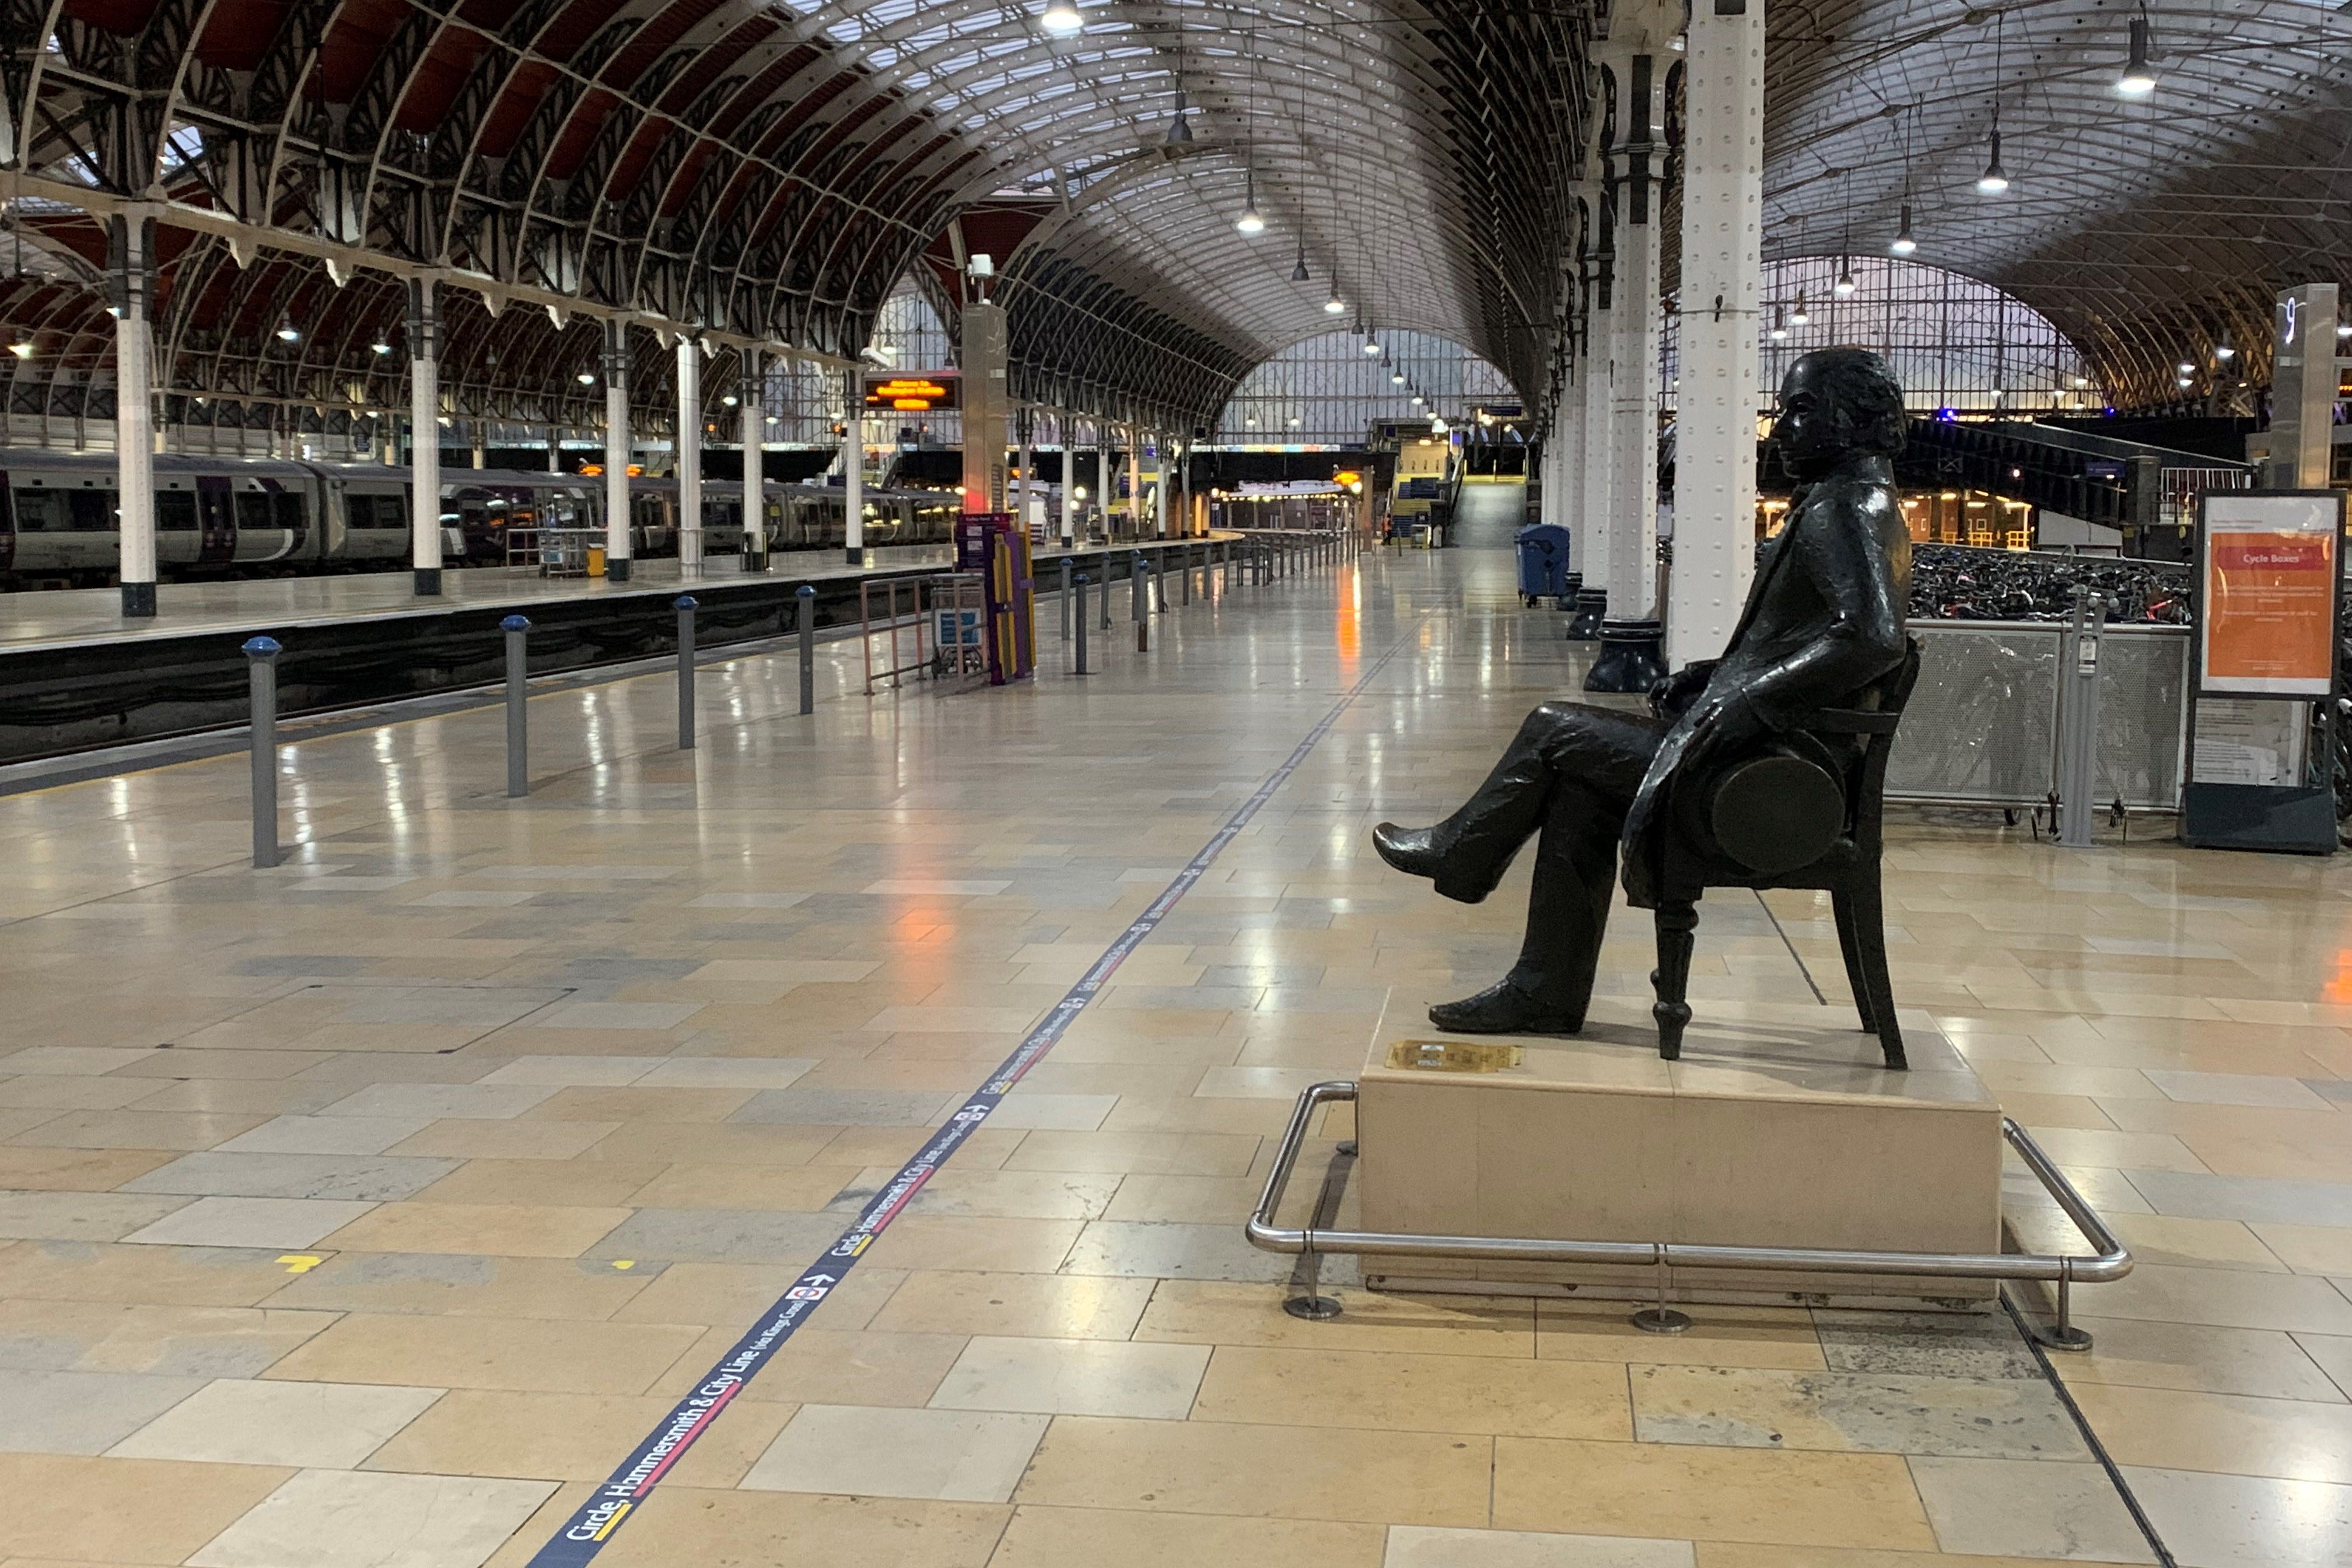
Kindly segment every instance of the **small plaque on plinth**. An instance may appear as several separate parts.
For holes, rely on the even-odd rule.
[[[1521,1065],[1525,1054],[1523,1047],[1489,1040],[1454,1039],[1408,1039],[1396,1041],[1388,1048],[1387,1066],[1400,1070],[1452,1073],[1493,1073]]]

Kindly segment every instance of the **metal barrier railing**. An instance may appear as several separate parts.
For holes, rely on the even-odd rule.
[[[1262,1198],[1245,1226],[1248,1242],[1262,1250],[1287,1255],[1336,1254],[1499,1261],[1654,1267],[1660,1275],[1658,1303],[1633,1315],[1637,1326],[1667,1332],[1689,1326],[1687,1319],[1665,1306],[1665,1274],[1669,1269],[1789,1270],[1842,1274],[2050,1282],[2056,1286],[2054,1324],[2030,1328],[2037,1341],[2054,1349],[2087,1350],[2092,1337],[2071,1322],[2071,1285],[2120,1279],[2134,1267],[2128,1251],[2028,1132],[2004,1116],[2001,1135],[2095,1251],[2093,1255],[1920,1253],[1773,1247],[1585,1241],[1523,1237],[1439,1236],[1278,1226],[1276,1218],[1316,1110],[1324,1105],[1356,1101],[1360,1086],[1350,1079],[1312,1085],[1302,1093],[1278,1146]],[[1293,1314],[1326,1318],[1337,1312],[1335,1302]]]
[[[2059,795],[2062,691],[2074,641],[2067,623],[1914,621],[1909,628],[1922,648],[1921,671],[1894,743],[1885,789],[1889,801],[2029,807]],[[2118,624],[2100,628],[2095,738],[2090,772],[2095,805],[2120,803],[2126,810],[2176,811],[2185,766],[2190,627]]]

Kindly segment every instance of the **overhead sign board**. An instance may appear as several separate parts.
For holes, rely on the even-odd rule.
[[[869,409],[918,413],[961,407],[961,379],[951,371],[912,374],[867,374],[864,382],[864,404]]]
[[[2326,699],[2333,692],[2344,497],[2341,491],[2206,491],[2201,500],[2199,695]]]

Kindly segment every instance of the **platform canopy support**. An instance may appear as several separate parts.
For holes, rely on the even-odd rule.
[[[1674,556],[1666,611],[1668,662],[1676,666],[1720,656],[1741,612],[1754,572],[1759,355],[1762,300],[1760,242],[1762,196],[1765,26],[1762,0],[1714,0],[1694,8],[1687,34],[1681,256],[1683,275],[1677,415]]]
[[[439,301],[436,281],[428,277],[409,279],[406,329],[411,376],[411,454],[412,560],[415,594],[421,597],[441,595],[444,563],[441,500],[438,374],[441,328]]]
[[[151,310],[154,279],[152,219],[118,214],[108,219],[110,302],[116,318],[117,383],[116,393],[121,602],[124,618],[149,619],[157,614],[157,554],[155,539]]]

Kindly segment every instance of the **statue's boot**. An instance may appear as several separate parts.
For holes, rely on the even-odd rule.
[[[1538,845],[1531,884],[1528,922],[1519,960],[1501,983],[1468,998],[1433,1006],[1429,1015],[1434,1026],[1452,1032],[1573,1034],[1581,1030],[1590,1001],[1613,889],[1622,812],[1590,789],[1563,779],[1553,792]]]
[[[1383,822],[1373,830],[1374,847],[1384,861],[1401,871],[1432,879],[1439,895],[1472,905],[1483,901],[1499,883],[1519,847],[1542,826],[1558,776],[1538,751],[1537,724],[1532,719],[1515,738],[1480,789],[1460,809],[1433,827],[1412,829]]]

